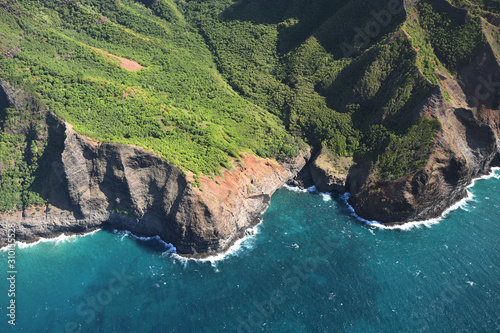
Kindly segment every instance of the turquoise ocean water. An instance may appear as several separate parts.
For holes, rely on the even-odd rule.
[[[0,252],[1,271],[0,294],[0,332],[317,332],[500,332],[500,171],[494,178],[478,181],[470,190],[474,198],[450,213],[440,223],[403,230],[388,230],[366,225],[354,218],[342,198],[281,189],[275,194],[256,235],[245,240],[239,250],[219,261],[186,261],[164,251],[169,249],[158,240],[140,240],[126,234],[100,231],[85,237],[64,238],[31,246],[18,245],[16,249],[16,326],[8,325],[8,310],[7,251]]]

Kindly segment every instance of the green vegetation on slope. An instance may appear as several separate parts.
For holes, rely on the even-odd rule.
[[[229,1],[219,1],[216,6],[211,1],[190,1],[183,9],[188,19],[198,26],[215,57],[219,70],[237,92],[283,119],[289,131],[308,140],[314,146],[329,145],[338,155],[353,155],[359,146],[363,128],[354,122],[349,111],[355,107],[356,101],[347,101],[341,98],[359,82],[345,83],[345,77],[334,79],[352,60],[345,55],[342,45],[347,44],[354,46],[358,23],[376,20],[372,13],[389,8],[389,1],[374,1],[367,3],[323,0],[314,2],[276,0],[271,3],[260,1],[241,1],[234,5]],[[401,7],[398,14],[391,17],[386,27],[382,27],[377,35],[356,51],[354,55],[385,39],[404,21],[404,14]],[[321,87],[326,79],[342,87],[342,92],[325,93]],[[363,61],[358,61],[352,69],[361,72],[372,60],[365,56]]]
[[[25,112],[17,111],[13,108],[8,107],[7,96],[0,96],[0,124],[2,131],[0,135],[0,211],[20,210],[31,205],[40,205],[44,204],[44,200],[37,192],[32,190],[33,181],[34,182],[39,160],[45,147],[47,134],[45,130],[41,125],[43,118],[43,113],[39,112],[40,108],[36,101],[30,101],[30,105],[25,105],[31,112]]]
[[[441,129],[441,123],[435,119],[420,119],[418,123],[412,126],[404,136],[398,137],[392,137],[386,150],[379,158],[379,168],[381,175],[381,180],[386,181],[396,180],[402,177],[415,172],[426,164],[428,159],[430,146],[433,141],[435,133]]]
[[[465,17],[456,17],[440,11],[427,2],[420,2],[417,7],[418,8],[420,25],[427,31],[427,37],[434,49],[435,53],[448,69],[455,71],[472,62],[474,57],[480,49],[485,45],[486,41],[481,29],[479,18],[473,18],[464,23]]]
[[[485,15],[489,12],[497,14],[500,12],[500,0],[450,0],[449,2],[454,5],[460,7],[466,8],[470,10],[475,14]]]
[[[81,0],[55,1],[3,0],[0,7],[0,72],[3,79],[38,96],[44,106],[72,125],[79,133],[100,141],[139,145],[155,152],[170,162],[196,174],[216,174],[244,151],[252,152],[264,157],[281,158],[295,155],[304,140],[316,149],[328,145],[335,154],[375,162],[381,181],[389,181],[409,175],[424,165],[431,153],[430,145],[440,126],[436,121],[416,120],[412,112],[440,81],[435,72],[453,73],[469,62],[485,42],[477,17],[468,21],[433,5],[431,1],[421,1],[406,13],[400,3],[389,0],[319,0],[312,2],[304,0],[189,0]],[[10,127],[27,115],[5,106],[1,124],[2,140],[0,195],[4,203],[0,210],[18,209],[40,201],[40,197],[14,198],[15,193],[30,193],[30,177],[34,175],[36,160],[23,157],[29,151],[43,152],[43,134],[30,141]],[[100,53],[96,49],[140,63],[144,68],[135,72],[121,68],[118,60]],[[495,1],[474,1],[484,10],[492,10]],[[17,164],[17,171],[9,171]]]
[[[154,15],[138,2],[93,1],[61,3],[57,1],[21,2],[11,4],[20,10],[20,14],[1,13],[16,24],[9,25],[10,31],[19,31],[20,50],[13,58],[1,57],[0,64],[4,79],[32,85],[49,109],[74,126],[78,132],[98,140],[140,145],[156,152],[171,162],[193,172],[209,174],[218,173],[221,167],[230,167],[230,158],[238,158],[241,150],[255,151],[260,148],[277,157],[297,152],[295,141],[284,129],[279,119],[237,95],[221,78],[202,39],[179,19],[176,24]],[[138,72],[131,72],[119,67],[117,63],[87,46],[95,47],[119,56],[137,61],[146,67]],[[166,11],[157,9],[162,16]]]

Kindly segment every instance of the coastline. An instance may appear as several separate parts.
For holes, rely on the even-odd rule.
[[[256,236],[259,232],[259,227],[263,221],[261,218],[258,223],[254,226],[244,230],[244,236],[233,241],[225,250],[216,253],[212,253],[208,256],[185,255],[177,254],[175,246],[162,240],[158,235],[148,237],[138,236],[128,230],[123,230],[111,229],[110,232],[116,234],[121,234],[125,236],[130,237],[136,240],[147,241],[155,240],[165,246],[166,251],[161,252],[165,255],[170,255],[175,259],[184,262],[194,261],[197,262],[211,262],[212,264],[218,261],[222,261],[230,256],[235,255],[241,250],[244,242]],[[83,233],[67,234],[63,233],[51,238],[40,237],[39,239],[25,242],[21,241],[17,241],[15,245],[18,249],[22,249],[32,247],[44,243],[48,243],[52,242],[56,244],[78,238],[90,236],[104,230],[103,228],[99,228],[89,232]],[[8,251],[11,245],[7,245],[0,248],[0,252]]]
[[[187,255],[177,254],[175,248],[172,244],[164,242],[158,235],[147,237],[138,236],[127,230],[122,230],[112,229],[111,232],[119,234],[120,233],[131,237],[135,239],[145,241],[154,239],[164,244],[166,249],[163,253],[185,264],[190,261],[197,262],[210,262],[212,265],[229,257],[235,255],[242,250],[245,242],[256,237],[259,233],[260,226],[263,222],[262,215],[254,225],[241,231],[239,237],[233,237],[221,251],[212,252],[205,255],[201,254]],[[492,167],[490,173],[473,179],[471,183],[467,186],[467,196],[458,201],[454,204],[446,209],[440,216],[432,219],[421,221],[414,221],[391,225],[385,225],[377,221],[371,221],[361,218],[355,213],[354,209],[348,202],[350,195],[348,192],[340,196],[350,211],[352,216],[366,225],[385,230],[391,230],[408,231],[417,228],[427,227],[428,228],[443,221],[451,212],[462,207],[474,199],[474,196],[468,189],[474,187],[477,181],[495,178],[500,179],[500,175],[496,173],[500,171],[500,167]],[[84,237],[92,235],[102,230],[102,228],[98,228],[89,232],[68,234],[63,233],[53,238],[47,238],[41,237],[35,240],[23,242],[19,241],[14,244],[20,249],[34,246],[41,243],[50,242],[56,243],[80,237]],[[317,191],[316,187],[312,186],[306,189],[285,184],[281,187],[291,192],[317,194],[330,197],[332,193],[324,193]],[[9,245],[0,248],[0,251],[6,251]]]
[[[31,241],[16,241],[15,246],[19,249],[27,248],[32,247],[39,244],[49,242],[53,242],[57,243],[66,241],[77,238],[86,237],[97,233],[103,229],[99,228],[89,232],[69,234],[62,233],[57,236],[48,238],[44,237],[39,237],[38,239]],[[0,252],[7,251],[10,245],[5,246],[0,248]]]
[[[243,237],[236,240],[225,250],[215,254],[212,254],[207,257],[201,257],[180,255],[176,253],[171,254],[172,258],[186,264],[191,261],[196,262],[209,262],[213,265],[217,262],[222,261],[232,256],[236,256],[243,248],[244,243],[250,240],[255,238],[260,232],[259,228],[263,221],[262,218],[259,223],[254,226],[250,228],[246,229]]]
[[[477,181],[495,178],[500,179],[500,175],[497,175],[497,171],[500,171],[500,167],[491,167],[490,172],[488,173],[473,179],[470,184],[466,186],[466,191],[467,195],[450,206],[439,216],[434,218],[420,221],[411,221],[409,222],[384,224],[380,222],[367,220],[357,215],[353,207],[349,203],[350,193],[346,193],[341,196],[351,213],[351,215],[364,224],[386,230],[392,230],[407,231],[412,229],[425,227],[429,228],[433,225],[437,224],[444,220],[451,212],[463,207],[469,202],[474,200],[474,195],[468,190],[473,187],[474,187]]]

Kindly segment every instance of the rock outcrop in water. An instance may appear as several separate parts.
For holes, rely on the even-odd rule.
[[[71,127],[47,111],[45,125],[48,132],[48,145],[39,165],[41,175],[38,180],[40,190],[49,203],[42,211],[28,207],[22,212],[2,215],[0,229],[5,227],[7,223],[16,223],[16,236],[18,241],[33,241],[40,237],[53,237],[63,233],[80,233],[92,231],[106,223],[115,228],[128,230],[139,236],[160,236],[165,242],[172,243],[180,254],[195,255],[200,252],[204,255],[225,250],[236,240],[242,237],[246,230],[258,223],[261,215],[269,206],[271,195],[297,173],[305,165],[308,153],[304,152],[293,160],[280,164],[248,154],[230,171],[225,171],[222,176],[211,179],[202,177],[199,188],[191,183],[192,178],[154,154],[139,147],[117,144],[99,143],[79,135]],[[21,108],[27,105],[22,99],[28,97],[2,80],[2,85],[12,106]],[[7,232],[0,231],[0,245],[5,245]]]

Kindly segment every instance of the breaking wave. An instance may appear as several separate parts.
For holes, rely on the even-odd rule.
[[[20,241],[16,242],[16,246],[18,249],[22,249],[32,247],[41,243],[52,242],[56,244],[58,244],[62,242],[72,241],[78,238],[85,237],[97,233],[101,229],[97,229],[90,232],[82,234],[66,235],[64,233],[56,237],[50,238],[43,238],[43,237],[38,240],[34,242],[26,243],[28,242],[22,242]],[[1,248],[1,250],[5,250],[8,246]]]
[[[474,194],[469,189],[475,186],[476,182],[479,180],[491,179],[492,178],[500,179],[499,167],[494,167],[489,174],[473,179],[471,183],[467,188],[467,196],[446,209],[439,217],[427,220],[407,222],[400,225],[387,226],[377,221],[371,221],[364,219],[357,215],[353,207],[349,203],[348,201],[351,196],[350,192],[340,196],[350,211],[352,216],[365,224],[387,230],[404,230],[402,231],[425,227],[429,228],[433,225],[440,223],[445,218],[454,210],[461,209],[468,211],[466,207],[470,201],[474,201]]]
[[[244,250],[252,250],[254,247],[254,243],[256,236],[260,231],[260,225],[263,221],[261,219],[260,222],[255,226],[246,230],[245,232],[245,236],[235,241],[226,251],[212,255],[205,258],[195,258],[185,257],[181,256],[176,253],[171,254],[172,257],[185,265],[190,261],[195,262],[210,262],[213,267],[217,269],[217,263],[226,259],[230,257],[237,256]]]
[[[158,235],[150,237],[142,237],[134,235],[133,233],[127,230],[122,230],[112,229],[112,232],[116,234],[123,234],[124,237],[130,237],[136,240],[145,241],[154,241],[163,246],[165,250],[162,252],[167,253],[176,253],[176,249],[173,245],[162,240]]]
[[[308,188],[304,189],[301,188],[297,186],[287,185],[285,185],[282,187],[290,191],[298,193],[306,193],[317,194],[321,196],[325,202],[331,201],[332,200],[331,195],[332,197],[332,192],[319,192],[316,187],[314,185]]]

